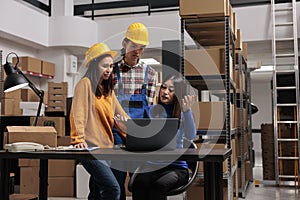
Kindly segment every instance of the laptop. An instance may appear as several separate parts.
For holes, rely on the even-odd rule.
[[[126,143],[124,149],[128,151],[147,151],[168,150],[172,150],[176,148],[176,136],[178,128],[178,118],[151,118],[153,119],[146,118],[138,119],[128,119],[127,124],[127,132]]]

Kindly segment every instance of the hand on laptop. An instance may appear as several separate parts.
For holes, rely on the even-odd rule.
[[[191,106],[194,104],[196,96],[194,95],[186,95],[188,96],[184,96],[184,98],[180,101],[182,101],[181,103],[182,107],[182,111],[185,112],[191,109]]]
[[[122,115],[118,114],[114,116],[114,119],[115,123],[119,129],[120,129],[124,132],[127,132],[127,128],[125,123],[127,120],[127,118]]]

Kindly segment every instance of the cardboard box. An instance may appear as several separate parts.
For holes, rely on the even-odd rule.
[[[54,127],[56,131],[58,136],[64,136],[65,134],[65,117],[54,117],[43,116],[39,117],[37,125],[40,126],[52,126]],[[30,120],[31,125],[36,117],[31,117]]]
[[[242,55],[244,56],[245,60],[247,60],[248,48],[248,46],[246,42],[242,42]]]
[[[48,91],[44,91],[44,99],[43,103],[46,105],[48,105]]]
[[[243,126],[243,128],[247,128],[248,122],[248,112],[246,108],[237,108],[236,118],[235,122],[238,123],[234,126],[237,128],[239,128]],[[241,117],[242,115],[243,116],[243,118],[242,120]],[[243,119],[243,124],[242,125],[242,121]],[[242,114],[241,116],[241,111],[242,113]]]
[[[239,70],[235,70],[234,73],[234,80],[236,85],[236,89],[241,90],[245,92],[246,85],[246,81],[245,74],[246,73],[242,72],[240,74]],[[241,85],[240,83],[241,80]]]
[[[51,197],[74,197],[74,177],[49,177],[48,180],[49,185],[48,186],[48,196]]]
[[[235,47],[237,50],[243,50],[243,44],[242,37],[242,33],[241,29],[237,29],[237,36],[236,40]]]
[[[224,48],[221,48],[217,47],[215,48],[197,49],[191,50],[187,50],[185,51],[184,68],[184,74],[185,76],[210,75],[216,75],[225,74],[225,55]],[[230,54],[229,59],[230,77],[234,78],[233,77],[233,66],[232,57]]]
[[[71,143],[71,137],[69,136],[59,136],[58,134],[57,139],[57,146],[69,146]]]
[[[203,148],[214,149],[212,148],[217,149],[226,149],[227,147],[227,145],[225,144],[215,144],[201,143],[197,143],[198,150],[199,149]],[[223,172],[228,172],[228,160],[227,158],[224,162],[223,160]],[[198,172],[203,172],[204,170],[204,168],[203,161],[200,161],[199,165]]]
[[[204,17],[215,16],[229,16],[229,9],[230,5],[229,0],[213,0],[207,1],[201,0],[203,1],[187,0],[180,0],[180,15],[181,17],[190,16],[192,15]]]
[[[51,197],[74,197],[74,177],[49,177],[48,180],[49,185],[48,186],[48,196]]]
[[[75,171],[75,160],[49,160],[48,165],[48,176],[51,177],[74,177]]]
[[[199,111],[198,112],[194,111],[196,109],[193,109],[193,114],[196,125],[196,128],[202,130],[223,130],[225,123],[225,104],[224,100],[219,102],[198,102]]]
[[[242,137],[243,136],[239,135],[236,141],[237,155],[237,156],[241,156],[242,152],[244,154],[246,152],[248,152],[248,148],[249,136],[250,138],[249,134],[244,134],[243,141],[244,147],[243,145],[244,149],[241,148]]]
[[[39,102],[40,100],[37,94],[36,95],[32,89],[21,89],[21,100],[25,102]]]
[[[232,17],[232,22],[231,26],[233,30],[234,39],[236,39],[237,31],[237,25],[236,14],[237,13],[233,12]]]
[[[39,194],[39,167],[21,167],[20,170],[20,193],[27,194]]]
[[[245,173],[244,171],[245,178],[244,183],[247,183],[245,182],[250,181],[251,175],[251,165],[250,161],[245,161],[244,166],[245,164]],[[242,179],[241,168],[238,168],[238,187],[241,188],[242,186]]]
[[[4,93],[3,97],[9,99],[13,99],[20,100],[21,98],[21,90],[19,89],[17,90],[16,90],[9,92],[4,92]]]
[[[40,160],[38,159],[18,159],[18,166],[21,167],[38,167],[39,169],[40,164]]]
[[[1,113],[2,115],[11,116],[21,116],[22,114],[22,112],[19,105],[20,103],[20,99],[4,98],[2,99],[1,100]]]
[[[17,142],[34,142],[39,143],[43,145],[48,145],[52,147],[56,147],[57,145],[57,135],[56,131],[54,127],[40,126],[7,126],[5,131],[4,134],[4,144],[7,144]]]
[[[48,176],[61,177],[69,177],[67,176],[73,177],[75,174],[75,160],[49,160],[48,165]],[[18,164],[19,167],[38,167],[39,169],[40,164],[39,159],[19,159]]]
[[[231,165],[233,168],[237,163],[237,152],[236,154],[237,150],[236,143],[236,139],[231,139],[232,156]]]
[[[186,196],[188,200],[204,200],[204,184],[203,179],[196,177],[196,178],[189,188],[187,190]]]
[[[27,71],[36,73],[40,74],[41,73],[42,65],[42,61],[40,59],[34,58],[27,56],[23,56],[25,57],[19,57],[19,59],[18,68],[19,66],[21,67],[23,71]],[[17,58],[15,57],[13,57],[13,64],[14,66],[17,62]]]
[[[42,66],[41,73],[45,75],[54,76],[55,76],[55,64],[50,62],[44,61],[42,61]]]

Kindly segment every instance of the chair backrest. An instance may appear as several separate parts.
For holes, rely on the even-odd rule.
[[[180,194],[186,191],[187,189],[192,183],[196,177],[198,172],[199,165],[199,161],[194,161],[196,162],[187,162],[189,170],[190,170],[190,174],[188,182],[186,184],[174,189],[173,189],[167,193],[167,196],[171,196]],[[189,139],[184,138],[184,148],[193,148],[197,149],[197,145],[192,141],[188,140]]]

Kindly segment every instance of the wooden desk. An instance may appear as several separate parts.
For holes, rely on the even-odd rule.
[[[198,161],[204,161],[204,183],[205,199],[214,200],[223,200],[223,171],[222,165],[223,161],[231,155],[231,149],[211,149],[206,151],[206,150],[202,148],[200,149],[190,149],[186,150],[182,149],[178,149],[173,151],[158,151],[149,153],[137,152],[139,153],[130,152],[120,149],[100,149],[89,152],[65,152],[53,151],[14,153],[7,152],[3,150],[0,150],[0,165],[1,169],[0,180],[0,199],[6,200],[9,199],[9,177],[10,161],[14,159],[24,158],[33,159],[40,159],[40,183],[39,200],[47,200],[48,192],[47,193],[48,173],[48,159],[83,160],[93,159],[104,160],[133,160],[137,161],[160,160],[175,160]]]

